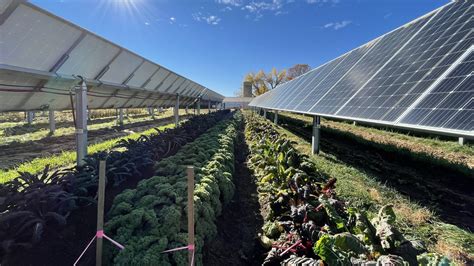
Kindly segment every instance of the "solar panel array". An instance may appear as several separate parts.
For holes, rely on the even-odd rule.
[[[310,114],[425,130],[437,132],[473,136],[474,122],[474,85],[473,81],[474,63],[474,1],[463,0],[450,3],[333,60],[254,99],[249,106]]]
[[[164,67],[146,59],[48,12],[26,1],[16,0],[1,0],[0,5],[0,92],[0,111],[48,109],[58,110],[70,108],[69,90],[81,81],[78,76],[85,77],[88,87],[88,108],[107,108],[161,106],[173,106],[176,100],[176,94],[180,94],[180,102],[182,106],[193,103],[198,97],[215,102],[221,102],[225,97]]]

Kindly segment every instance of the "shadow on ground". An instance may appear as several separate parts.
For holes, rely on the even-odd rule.
[[[377,180],[388,185],[414,201],[435,211],[443,221],[474,231],[474,196],[472,192],[474,185],[473,171],[456,165],[450,165],[448,161],[440,162],[428,156],[419,156],[412,154],[407,150],[391,145],[374,143],[366,140],[354,134],[323,126],[321,132],[321,148],[322,152],[333,156],[340,161],[370,175]],[[311,143],[312,126],[302,121],[279,115],[280,125]]]
[[[246,164],[246,159],[249,152],[243,134],[243,129],[241,129],[238,142],[235,148],[235,171],[233,179],[235,186],[235,194],[232,200],[227,206],[223,207],[223,211],[217,221],[217,226],[218,234],[215,239],[205,244],[203,251],[203,265],[260,265],[263,261],[265,252],[258,241],[257,236],[263,225],[263,219],[260,213],[260,205],[258,201],[257,187],[254,179]]]

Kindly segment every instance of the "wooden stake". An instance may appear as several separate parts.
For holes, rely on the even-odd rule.
[[[188,196],[188,246],[194,246],[194,241],[195,237],[194,230],[194,167],[192,166],[188,166],[187,169],[187,174]],[[193,256],[194,251],[192,250],[188,250],[188,257],[189,265],[192,266]]]
[[[105,178],[106,162],[102,160],[99,163],[99,176],[98,195],[97,218],[97,231],[103,231],[104,214],[104,210],[105,188]],[[103,241],[103,237],[97,237],[96,241],[96,266],[102,266],[102,257]]]

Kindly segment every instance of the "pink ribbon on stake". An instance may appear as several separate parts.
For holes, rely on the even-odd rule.
[[[125,247],[111,238],[106,235],[103,230],[100,230],[96,232],[96,236],[95,234],[94,236],[80,255],[73,265],[76,266],[76,265],[85,253],[96,238],[104,238],[108,240],[113,244],[122,250],[125,248]]]
[[[194,265],[195,246],[192,244],[185,246],[171,249],[167,250],[166,250],[160,253],[168,253],[183,250],[191,250],[192,252],[191,266]]]

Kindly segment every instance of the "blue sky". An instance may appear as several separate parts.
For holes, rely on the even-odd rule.
[[[245,74],[251,71],[288,68],[297,63],[306,63],[312,67],[316,67],[344,53],[418,17],[448,2],[448,0],[242,0],[47,0],[32,0],[33,3],[80,26],[89,30],[226,96],[232,96],[240,86]]]

